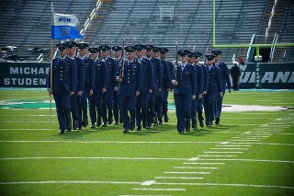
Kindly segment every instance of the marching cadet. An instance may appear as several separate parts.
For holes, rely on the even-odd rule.
[[[211,126],[214,119],[214,110],[216,98],[218,95],[222,96],[222,90],[220,78],[220,73],[219,68],[214,65],[214,55],[206,55],[207,61],[208,79],[208,87],[207,94],[204,95],[204,106],[206,121],[206,126]]]
[[[94,60],[95,74],[95,83],[94,90],[93,88],[94,94],[88,98],[90,98],[90,113],[91,123],[91,128],[95,128],[95,121],[97,124],[97,127],[101,126],[101,116],[104,122],[108,121],[107,120],[105,114],[104,116],[103,107],[103,102],[102,97],[103,99],[103,94],[107,92],[108,78],[108,72],[106,62],[99,59],[99,48],[91,48],[90,50],[91,54],[91,58]],[[97,109],[98,113],[97,115],[96,111]],[[97,118],[97,123],[96,121],[96,116]]]
[[[70,58],[75,61],[77,72],[76,70],[77,76],[76,86],[75,93],[70,98],[70,103],[73,121],[73,129],[76,130],[81,130],[82,128],[82,118],[80,114],[79,112],[78,114],[78,106],[80,103],[81,98],[83,93],[84,87],[84,67],[83,62],[80,58],[76,57],[76,49],[77,43],[73,41],[72,42],[68,42],[67,53],[69,58]]]
[[[59,124],[60,134],[64,134],[64,130],[71,131],[70,120],[70,96],[75,95],[76,85],[76,69],[74,60],[67,57],[66,52],[67,45],[62,43],[55,45],[59,48],[60,56],[52,60],[50,71],[47,84],[49,95],[53,95],[56,105],[56,110]]]
[[[221,57],[222,51],[212,51],[212,52],[215,56],[215,67],[216,65],[219,69],[220,71],[220,75],[221,87],[222,85],[221,91],[223,96],[220,96],[220,94],[218,94],[216,99],[215,118],[215,124],[219,124],[220,120],[221,113],[222,109],[222,105],[224,94],[225,96],[226,87],[228,87],[228,92],[231,93],[231,85],[228,68],[226,64],[223,62],[221,62]]]
[[[152,93],[149,94],[148,101],[148,106],[147,123],[147,127],[145,128],[150,129],[151,127],[151,123],[153,122],[155,126],[157,125],[157,121],[155,111],[155,103],[156,97],[158,92],[162,92],[161,91],[162,76],[163,78],[162,73],[161,65],[159,59],[153,57],[153,52],[154,46],[149,44],[148,43],[145,47],[145,52],[147,59],[151,60],[151,61],[153,68],[153,75],[154,73],[153,82],[153,89]]]
[[[141,122],[143,122],[143,127],[146,128],[147,126],[147,116],[148,100],[148,96],[151,92],[152,94],[153,80],[153,68],[150,60],[149,60],[143,55],[144,53],[143,51],[145,46],[141,44],[136,44],[138,45],[135,45],[137,57],[136,61],[140,63],[142,67],[143,77],[143,85],[139,96],[137,97],[136,102],[136,117],[137,131],[141,131],[142,125],[141,127]]]
[[[174,67],[172,63],[166,60],[167,54],[169,51],[170,50],[166,48],[162,48],[162,49],[160,52],[161,63],[164,68],[163,81],[163,99],[162,110],[162,114],[164,117],[164,122],[168,122],[169,121],[168,112],[168,95],[171,90],[172,92],[172,88],[171,79],[174,74]],[[168,74],[164,74],[167,73],[168,71]]]
[[[118,92],[119,88],[119,84],[118,82],[118,87],[116,91],[114,88],[113,97],[113,112],[115,124],[122,123],[122,119],[121,114],[120,104]],[[114,52],[114,57],[116,62],[118,66],[118,70],[122,65],[122,60],[123,62],[122,55],[122,47],[118,46],[113,46],[112,49]]]
[[[160,47],[154,47],[153,52],[153,56],[151,60],[153,66],[161,68],[159,73],[162,75],[158,75],[158,77],[155,81],[158,85],[157,91],[155,91],[155,100],[154,109],[155,113],[154,126],[158,126],[158,124],[162,124],[162,114],[163,96],[163,74],[166,74],[167,78],[167,80],[170,80],[170,78],[168,70],[163,67],[159,58],[160,53],[161,49]]]
[[[196,99],[196,95],[197,79],[196,70],[192,65],[187,63],[187,54],[190,52],[186,50],[181,50],[177,52],[179,53],[177,54],[181,56],[181,62],[175,71],[175,75],[173,77],[172,83],[174,86],[174,97],[176,109],[177,125],[177,129],[180,134],[185,132],[184,131],[190,132],[190,129],[191,107],[191,101],[195,99]]]
[[[197,129],[197,118],[198,104],[202,104],[201,99],[202,101],[203,95],[203,72],[200,64],[199,63],[199,58],[201,55],[201,53],[195,52],[189,52],[191,53],[187,55],[192,58],[192,62],[191,62],[195,68],[197,73],[197,84],[196,95],[196,99],[194,100],[192,100],[191,117],[192,123],[192,127],[193,129]],[[189,58],[188,61],[189,63]],[[202,122],[203,124],[203,121]]]
[[[108,86],[107,91],[103,96],[103,108],[104,116],[108,116],[108,117],[107,119],[109,124],[112,124],[113,120],[113,93],[114,91],[118,91],[117,80],[118,65],[115,59],[111,58],[109,55],[110,46],[106,45],[102,45],[98,48],[101,50],[102,61],[105,61],[107,65],[108,69]],[[107,126],[107,121],[104,121],[103,125],[106,126]],[[107,114],[107,109],[108,111],[108,115]]]
[[[207,87],[208,83],[207,79],[207,68],[206,66],[202,64],[201,66],[200,62],[200,58],[202,55],[203,54],[199,52],[195,52],[194,61],[194,65],[197,66],[197,79],[198,83],[197,90],[198,94],[197,99],[197,113],[200,127],[204,127],[203,108],[203,104],[204,96],[207,92]],[[196,125],[197,127],[197,122]],[[202,91],[202,95],[201,93]]]
[[[88,57],[88,50],[89,44],[85,43],[80,43],[78,44],[79,52],[79,57],[82,61],[84,65],[85,76],[84,81],[85,81],[84,86],[83,94],[82,95],[80,104],[78,106],[78,115],[81,116],[82,116],[82,125],[85,127],[89,126],[88,125],[88,116],[87,101],[88,97],[93,95],[93,91],[95,83],[95,72],[94,61]]]
[[[124,48],[127,53],[127,61],[125,61],[123,66],[121,67],[118,78],[117,79],[120,84],[119,95],[120,96],[123,121],[123,125],[124,129],[123,133],[129,133],[129,130],[133,130],[135,127],[135,119],[136,107],[135,109],[136,98],[140,95],[142,87],[142,76],[143,76],[141,64],[134,60],[134,55],[135,47],[133,46],[128,46]],[[129,118],[128,112],[130,113],[130,117]]]
[[[168,121],[167,108],[168,104],[167,100],[168,96],[168,93],[171,89],[171,76],[172,78],[171,71],[171,66],[173,67],[172,63],[169,62],[165,60],[166,56],[166,54],[169,50],[166,48],[161,48],[160,51],[160,62],[162,66],[162,71],[163,75],[162,80],[161,89],[161,103],[160,108],[156,108],[160,111],[156,114],[158,114],[158,120],[159,124],[162,124],[162,118],[164,115],[164,121],[166,122]]]

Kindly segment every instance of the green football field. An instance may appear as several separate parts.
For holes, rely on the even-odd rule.
[[[124,135],[122,125],[110,125],[105,128],[92,129],[88,127],[79,132],[75,131],[62,135],[58,135],[58,124],[55,110],[52,110],[52,120],[50,124],[49,99],[46,91],[41,89],[26,90],[20,89],[0,89],[0,195],[146,195],[226,195],[294,195],[294,90],[243,90],[226,94],[224,100],[225,109],[229,109],[233,105],[244,105],[249,110],[252,105],[267,106],[281,106],[281,110],[269,110],[276,107],[271,107],[256,111],[250,110],[241,112],[223,111],[221,118],[221,125],[201,128],[190,133],[178,134],[176,128],[176,120],[174,111],[169,112],[170,119],[169,123],[140,132],[133,131]],[[171,94],[169,98],[172,107],[173,98]]]

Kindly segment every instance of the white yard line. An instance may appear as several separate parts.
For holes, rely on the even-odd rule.
[[[185,186],[219,186],[236,187],[247,187],[264,188],[272,188],[285,189],[289,189],[294,190],[294,187],[284,186],[279,186],[267,185],[249,184],[237,184],[213,183],[172,183],[174,182],[168,183],[161,182],[157,182],[153,184],[160,185],[173,185],[180,186],[178,185]]]
[[[228,152],[216,151],[204,151],[205,154],[239,154],[244,153],[239,151],[231,152],[233,151]]]
[[[212,173],[210,172],[186,172],[172,171],[167,171],[163,173],[168,174],[190,174],[188,175],[196,174],[200,174],[207,175]]]
[[[211,150],[248,150],[248,148],[211,148]]]
[[[202,159],[202,158],[199,160],[208,161],[232,161],[247,162],[262,162],[277,163],[289,163],[293,164],[294,162],[294,161],[284,160],[268,160],[252,159],[229,159],[215,158],[211,158],[207,159],[207,158]]]
[[[222,155],[209,154],[201,155],[203,154],[197,156],[202,157],[237,157],[237,155],[223,155],[221,154]]]
[[[182,188],[134,188],[131,190],[144,191],[170,191],[168,192],[173,191],[186,191],[186,189]]]
[[[188,167],[178,166],[173,167],[176,169],[197,169],[212,170],[216,170],[220,168],[218,167]]]
[[[158,176],[154,178],[157,179],[172,179],[187,180],[201,180],[205,178],[201,177],[185,177],[171,176]]]

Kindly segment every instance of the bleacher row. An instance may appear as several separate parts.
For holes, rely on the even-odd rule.
[[[51,37],[52,16],[51,1],[53,4],[54,12],[66,14],[76,14],[82,26],[95,5],[95,0],[85,0],[81,1],[75,0],[55,0],[49,1],[27,0],[2,0],[0,8],[0,21],[1,25],[0,32],[0,47],[9,46],[16,46],[17,48],[13,53],[21,56],[28,61],[36,60],[40,53],[32,53],[32,51],[28,51],[28,49],[36,47],[50,49]],[[49,50],[44,53],[44,61],[50,61],[50,53]],[[54,40],[54,44],[58,43],[58,40]],[[6,54],[1,53],[2,56]]]
[[[86,32],[84,41],[91,43],[95,40],[95,45],[99,44],[99,39],[102,38],[102,43],[109,44],[121,44],[124,36],[126,40],[126,44],[140,43],[151,43],[171,49],[169,60],[174,59],[176,40],[179,48],[194,48],[201,52],[212,49],[212,0],[185,0],[181,1],[175,0],[104,0],[103,5],[94,18],[90,26]],[[15,52],[23,56],[28,56],[28,60],[35,60],[39,54],[34,54],[26,49],[35,47],[50,48],[50,27],[52,23],[51,1],[23,0],[2,0],[0,8],[0,20],[1,24],[0,35],[0,47],[11,45],[18,47]],[[248,44],[253,34],[264,34],[264,27],[268,21],[271,6],[275,0],[216,0],[216,44]],[[294,36],[293,32],[294,26],[294,1],[286,0],[278,0],[279,7],[276,11],[276,19],[280,21],[273,20],[272,28],[279,34],[279,38],[278,42],[294,42]],[[73,14],[77,15],[81,25],[84,23],[95,5],[96,0],[53,0],[54,8],[54,12],[58,13]],[[224,51],[223,60],[230,63],[233,54],[246,56],[247,48],[219,48]],[[274,61],[283,61],[282,56],[287,49],[287,60],[294,60],[294,54],[293,48],[277,48]],[[160,8],[171,9],[173,13],[172,18],[166,17],[161,18],[160,13]],[[44,60],[49,61],[50,57],[49,52],[44,52]],[[55,39],[54,43],[59,42]],[[272,35],[276,32],[270,32]]]

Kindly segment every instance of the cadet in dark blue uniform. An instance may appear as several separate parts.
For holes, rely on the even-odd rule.
[[[204,107],[206,120],[206,124],[207,126],[211,126],[214,119],[214,110],[216,98],[218,94],[221,96],[222,96],[222,90],[220,79],[220,75],[219,68],[214,65],[214,55],[206,55],[207,61],[208,79],[208,90],[206,95],[204,95]]]
[[[158,124],[162,124],[162,117],[163,99],[164,94],[163,92],[164,88],[163,77],[165,75],[167,81],[171,81],[168,69],[167,70],[167,66],[163,67],[159,58],[160,53],[162,49],[159,47],[154,47],[153,52],[153,57],[151,60],[153,65],[156,65],[156,67],[160,67],[161,69],[161,76],[159,76],[158,80],[159,82],[156,81],[157,84],[158,82],[158,89],[155,96],[155,115],[156,113],[155,121],[154,125],[157,126]],[[171,84],[168,82],[166,82],[167,86]]]
[[[164,121],[167,122],[169,121],[168,112],[168,95],[170,91],[172,91],[173,86],[171,83],[172,76],[174,75],[174,67],[172,63],[166,60],[167,54],[169,51],[169,49],[163,47],[160,53],[161,63],[164,68],[163,81],[163,98],[162,109],[162,113],[164,117]],[[168,74],[164,74],[168,72],[170,73]]]
[[[154,58],[153,55],[154,46],[149,44],[148,43],[145,47],[146,55],[147,59],[151,60],[151,61],[153,68],[153,72],[154,76],[153,81],[153,90],[151,94],[149,94],[148,101],[148,106],[147,127],[148,129],[151,128],[151,123],[153,122],[155,126],[158,125],[157,119],[155,111],[155,102],[157,95],[157,94],[161,92],[161,88],[162,78],[163,78],[161,64],[159,59],[158,58]]]
[[[177,123],[177,129],[179,133],[184,133],[185,130],[189,132],[190,130],[191,107],[191,101],[195,99],[196,99],[197,77],[196,73],[196,69],[190,64],[187,63],[187,54],[190,52],[186,50],[182,50],[178,51],[178,53],[181,57],[181,62],[178,67],[173,78],[172,83],[174,86],[174,97],[176,109]]]
[[[198,94],[197,99],[197,113],[200,127],[204,127],[204,119],[202,114],[203,112],[203,100],[204,96],[207,92],[207,83],[208,85],[207,78],[207,68],[205,65],[201,65],[200,62],[200,57],[203,55],[199,52],[195,52],[194,60],[194,64],[197,68],[197,76],[198,86],[197,90]]]
[[[76,85],[75,94],[70,97],[70,103],[73,121],[73,129],[76,130],[81,130],[82,128],[82,117],[80,112],[78,112],[78,105],[80,105],[80,103],[84,88],[84,67],[83,62],[80,58],[76,57],[76,46],[78,45],[76,42],[72,41],[73,42],[68,42],[68,47],[67,49],[68,57],[74,60],[76,65],[76,69],[77,77]]]
[[[88,126],[88,106],[87,101],[88,97],[93,95],[93,91],[95,83],[95,72],[94,61],[87,56],[88,50],[89,45],[86,43],[81,43],[78,45],[79,51],[79,57],[82,61],[84,66],[85,72],[85,79],[84,88],[80,103],[78,106],[78,115],[81,116],[82,116],[82,123],[84,127]]]
[[[128,60],[124,62],[124,65],[120,71],[119,75],[117,79],[120,84],[119,95],[120,96],[122,113],[123,121],[124,133],[129,133],[130,128],[132,131],[135,127],[135,114],[136,110],[135,107],[136,99],[140,94],[142,87],[142,82],[143,76],[141,64],[134,60],[134,55],[135,47],[133,46],[128,46],[124,48],[126,51],[128,56]],[[128,112],[130,113],[130,117],[129,118]]]
[[[59,124],[60,134],[63,134],[65,130],[71,131],[71,127],[68,126],[70,119],[70,96],[75,94],[76,82],[76,71],[75,62],[71,59],[67,57],[66,52],[67,45],[63,44],[58,44],[60,55],[59,57],[53,59],[51,65],[50,71],[47,84],[49,95],[53,94],[56,106],[56,110],[58,118]],[[52,86],[50,85],[52,80]],[[52,73],[52,79],[51,76],[51,71]]]
[[[199,57],[197,52],[190,52],[188,55],[188,63],[192,64],[195,67],[197,76],[197,84],[196,95],[196,99],[192,100],[191,114],[192,126],[193,129],[197,129],[197,117],[196,113],[197,113],[198,102],[202,102],[201,101],[203,94],[203,72],[201,66],[198,65],[194,63],[194,59],[198,59]]]
[[[147,126],[147,116],[148,100],[148,96],[151,92],[152,94],[153,80],[153,68],[150,60],[148,60],[144,55],[143,57],[144,53],[143,51],[145,46],[141,44],[136,44],[138,45],[135,45],[137,57],[136,61],[140,63],[142,67],[143,75],[143,84],[141,92],[139,96],[137,97],[136,102],[136,117],[137,131],[141,131],[142,126],[141,122],[143,122],[143,127],[146,128]]]
[[[222,91],[223,96],[221,96],[220,97],[219,93],[216,99],[215,118],[215,124],[219,124],[222,108],[223,97],[225,94],[226,89],[228,86],[228,92],[231,93],[231,85],[228,68],[226,64],[223,62],[221,62],[221,56],[222,52],[220,51],[212,51],[212,52],[215,56],[215,66],[217,66],[220,70],[220,77],[222,89]]]
[[[105,62],[100,60],[98,52],[99,52],[99,48],[91,48],[90,51],[92,54],[91,53],[91,57],[94,61],[95,73],[95,80],[94,93],[90,98],[90,104],[92,107],[90,106],[90,115],[91,121],[92,123],[91,128],[95,128],[95,122],[97,122],[97,127],[101,126],[101,120],[100,115],[102,118],[104,123],[105,121],[106,123],[106,117],[103,112],[102,108],[103,106],[103,102],[102,97],[103,99],[103,94],[106,93],[107,89],[108,81],[108,73],[107,66]],[[96,111],[97,109],[98,113],[97,115]],[[96,120],[97,117],[97,121]]]
[[[103,108],[104,116],[108,116],[108,117],[107,119],[109,124],[112,124],[113,120],[113,92],[118,90],[117,81],[118,64],[117,63],[114,59],[109,56],[109,51],[111,48],[107,45],[102,45],[98,48],[101,50],[102,61],[105,61],[107,65],[108,69],[108,77],[109,75],[108,81],[108,85],[107,92],[104,94],[103,99]],[[105,126],[108,124],[105,121],[103,125]],[[107,114],[107,109],[108,111],[108,115]]]
[[[118,87],[116,91],[114,88],[113,97],[113,112],[115,124],[122,123],[121,111],[120,106],[120,102],[118,92],[119,88],[119,84],[118,82]],[[122,62],[123,60],[121,54],[122,56],[122,47],[118,46],[113,46],[112,49],[114,52],[114,57],[119,69],[120,66],[121,68]],[[117,74],[118,76],[118,73]]]
[[[172,91],[173,87],[172,83],[171,85],[171,80],[174,74],[174,65],[170,62],[166,60],[165,61],[168,51],[169,53],[169,49],[165,48],[162,48],[161,53],[160,51],[160,56],[161,60],[166,62],[167,69],[169,70],[170,80],[170,89],[167,88],[168,77],[165,76],[165,74],[163,74],[163,81],[165,88],[163,94],[162,112],[162,113],[164,117],[164,122],[168,122],[169,119],[168,114],[168,93]],[[162,63],[163,67],[165,63],[163,61]]]

